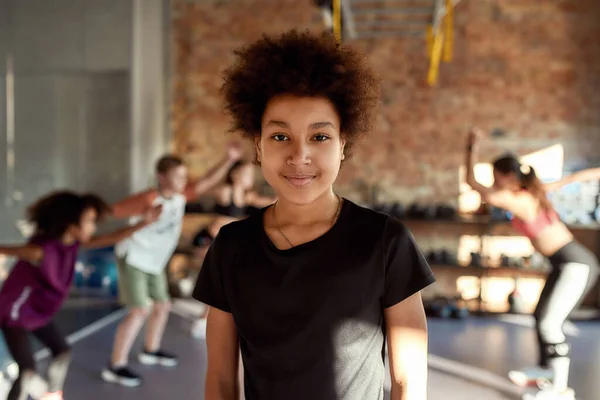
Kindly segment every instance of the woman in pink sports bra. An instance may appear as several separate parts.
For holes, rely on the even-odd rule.
[[[586,248],[576,241],[566,225],[562,222],[547,198],[547,193],[575,181],[600,179],[600,169],[594,169],[581,171],[556,182],[545,184],[538,179],[533,168],[522,164],[514,156],[505,156],[493,161],[494,185],[490,188],[475,181],[473,168],[478,140],[482,132],[474,129],[469,133],[466,157],[467,183],[481,195],[482,200],[491,205],[506,210],[513,215],[512,223],[515,229],[529,238],[537,251],[549,259],[552,268],[541,294],[534,314],[539,347],[539,363],[537,367],[510,372],[509,377],[516,384],[523,386],[539,383],[540,391],[534,395],[526,394],[523,399],[575,400],[574,391],[568,387],[569,359],[569,348],[563,330],[563,325],[572,311],[576,308],[597,280],[598,274],[598,262],[595,256]]]

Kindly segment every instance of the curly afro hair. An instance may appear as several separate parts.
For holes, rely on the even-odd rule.
[[[277,36],[265,36],[251,45],[235,50],[236,61],[224,74],[224,82],[222,89],[225,100],[225,111],[234,118],[230,132],[239,131],[246,136],[255,137],[260,135],[262,118],[268,101],[276,95],[289,94],[301,97],[323,97],[329,99],[340,116],[341,124],[341,132],[346,142],[348,152],[358,137],[371,131],[379,101],[380,79],[368,65],[365,56],[348,46],[338,43],[330,33],[314,34],[293,30]]]
[[[59,239],[67,230],[72,225],[79,225],[82,215],[86,210],[91,208],[96,211],[98,220],[102,220],[109,212],[110,208],[106,202],[101,198],[93,194],[85,194],[81,195],[67,190],[50,193],[40,199],[29,207],[27,211],[28,220],[36,225],[34,237],[39,239],[50,240]]]

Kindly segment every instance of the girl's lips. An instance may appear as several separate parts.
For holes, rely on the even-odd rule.
[[[296,187],[304,187],[311,183],[312,181],[315,177],[314,175],[286,175],[284,176],[288,181],[289,183]]]

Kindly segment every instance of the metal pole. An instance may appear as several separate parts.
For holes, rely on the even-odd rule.
[[[343,11],[342,16],[342,20],[344,24],[344,30],[347,34],[350,39],[354,39],[357,38],[357,34],[356,27],[354,21],[353,10],[352,12],[350,1],[348,0],[341,0],[341,8]]]
[[[6,99],[6,153],[6,195],[5,202],[7,207],[12,207],[14,203],[15,185],[15,151],[14,147],[15,139],[15,118],[14,85],[14,65],[12,53],[8,50],[6,57],[6,89],[5,93]]]

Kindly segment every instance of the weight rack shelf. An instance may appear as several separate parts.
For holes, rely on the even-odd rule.
[[[434,270],[443,270],[446,272],[454,272],[460,276],[492,277],[529,278],[544,278],[548,275],[548,271],[543,269],[530,268],[504,267],[506,266],[494,267],[485,267],[467,266],[436,264],[432,264],[431,267]]]
[[[459,228],[464,231],[471,231],[475,234],[481,234],[501,236],[523,236],[512,228],[510,221],[496,221],[484,216],[468,217],[460,217],[453,219],[422,219],[400,218],[399,220],[404,223],[410,228],[420,229],[426,227],[430,229],[432,225],[437,225],[436,229],[446,226],[448,227]],[[600,231],[600,223],[593,223],[591,224],[566,224],[571,231]]]

